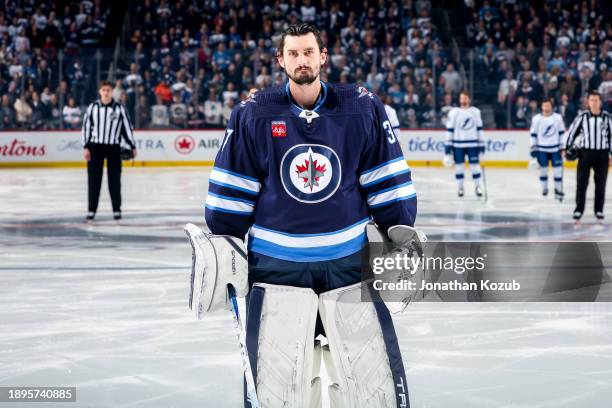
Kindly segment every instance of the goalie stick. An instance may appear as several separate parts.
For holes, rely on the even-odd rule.
[[[228,294],[231,304],[235,323],[235,327],[237,331],[241,353],[242,366],[246,382],[246,387],[247,399],[251,405],[251,408],[258,408],[260,407],[257,395],[253,374],[251,367],[248,351],[246,345],[246,336],[243,324],[241,319],[240,308],[233,286],[229,285],[228,288]]]

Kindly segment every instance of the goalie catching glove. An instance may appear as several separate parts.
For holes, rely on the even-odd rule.
[[[422,259],[424,255],[423,247],[423,243],[427,241],[426,235],[421,231],[406,225],[397,225],[389,228],[387,234],[388,240],[384,239],[384,234],[377,230],[387,244],[391,244],[391,250],[383,254],[382,257],[394,259],[407,257],[415,260]],[[422,298],[423,294],[421,282],[425,279],[425,275],[422,262],[413,261],[412,266],[417,265],[413,269],[395,268],[386,268],[380,277],[386,282],[391,283],[406,281],[416,282],[413,290],[404,289],[400,293],[402,297],[400,301],[395,301],[385,300],[386,305],[393,314],[404,310],[409,303],[416,299]],[[368,234],[369,241],[373,242],[378,241]]]
[[[247,253],[244,243],[237,238],[231,236],[207,234],[193,224],[186,224],[185,229],[193,250],[192,257],[192,269],[190,283],[189,306],[199,320],[206,313],[221,310],[231,310],[231,305],[228,294],[228,286],[232,285],[237,297],[245,297],[248,291],[248,274]]]

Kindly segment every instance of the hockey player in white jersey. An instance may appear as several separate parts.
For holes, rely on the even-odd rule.
[[[540,170],[540,180],[543,196],[548,196],[548,171],[549,163],[552,165],[554,180],[555,199],[561,202],[564,196],[563,189],[563,168],[564,124],[563,119],[560,114],[553,112],[553,103],[552,99],[544,99],[541,104],[541,113],[535,115],[532,119],[530,130],[530,135],[531,157],[536,160]]]
[[[454,161],[455,167],[455,176],[457,184],[459,197],[464,197],[464,180],[465,158],[467,155],[472,176],[475,186],[475,194],[479,197],[483,196],[481,176],[480,155],[484,154],[485,149],[482,131],[483,126],[480,111],[478,108],[471,106],[471,99],[468,91],[462,91],[459,96],[460,107],[454,108],[449,112],[447,124],[447,135],[445,145],[445,156],[443,162],[445,166],[451,166]]]
[[[324,360],[332,384],[328,389],[332,408],[409,407],[408,386],[398,342],[389,311],[383,302],[360,302],[362,259],[368,239],[365,227],[373,222],[397,249],[411,248],[424,238],[413,229],[417,206],[415,187],[397,137],[380,100],[366,89],[355,85],[332,84],[321,81],[320,72],[327,58],[318,30],[310,24],[295,24],[286,29],[281,37],[277,57],[290,80],[284,85],[260,90],[234,109],[211,175],[205,209],[206,222],[213,235],[205,235],[192,226],[187,228],[194,250],[194,266],[190,304],[199,316],[228,304],[225,284],[232,284],[238,297],[247,293],[246,345],[250,368],[245,367],[246,386],[245,406],[259,406],[300,408],[317,407],[321,404],[320,364]],[[316,335],[325,335],[329,345],[315,342]],[[248,233],[247,255],[242,241]]]

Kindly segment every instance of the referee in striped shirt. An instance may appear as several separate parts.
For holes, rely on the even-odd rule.
[[[569,148],[579,149],[578,154],[576,201],[576,207],[573,214],[574,221],[578,222],[584,213],[587,188],[590,176],[590,170],[593,169],[595,186],[595,198],[594,209],[597,220],[601,222],[604,218],[604,207],[606,183],[608,172],[608,168],[612,161],[611,157],[612,153],[612,118],[608,112],[602,111],[602,101],[601,96],[596,90],[589,93],[587,102],[589,110],[582,113],[576,117],[570,127],[566,144],[566,155]]]
[[[137,154],[136,145],[133,134],[133,127],[124,107],[112,99],[113,85],[108,81],[102,81],[99,86],[100,99],[89,105],[85,114],[82,131],[84,148],[84,158],[87,162],[88,176],[88,212],[86,220],[91,221],[95,218],[100,194],[105,158],[107,162],[107,173],[114,220],[121,220],[121,161],[120,146],[122,137],[132,150],[134,158]]]

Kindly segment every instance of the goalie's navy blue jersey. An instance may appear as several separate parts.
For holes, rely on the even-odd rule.
[[[232,235],[243,239],[248,231],[248,250],[279,259],[301,262],[321,261],[340,258],[358,252],[367,242],[365,226],[372,218],[383,231],[396,224],[413,225],[416,217],[417,201],[410,171],[382,104],[378,98],[363,87],[322,83],[322,91],[313,110],[305,110],[296,105],[289,93],[289,85],[262,90],[241,103],[233,111],[209,181],[209,190],[205,205],[206,221],[212,233]]]

